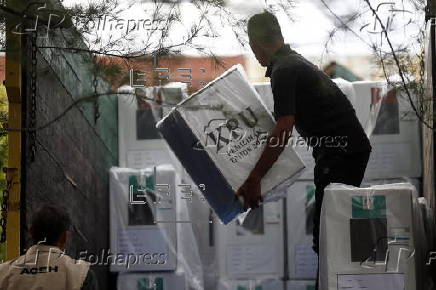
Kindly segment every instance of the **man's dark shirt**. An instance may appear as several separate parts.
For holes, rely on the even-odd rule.
[[[99,289],[98,285],[98,281],[96,276],[93,270],[90,268],[85,279],[81,288],[81,290],[97,290]]]
[[[271,84],[274,101],[274,115],[277,120],[280,116],[295,115],[295,127],[299,134],[307,140],[314,149],[314,158],[321,151],[338,150],[343,153],[353,153],[372,150],[369,141],[363,129],[356,116],[354,108],[348,99],[329,77],[306,59],[291,49],[288,45],[284,45],[274,55],[271,63],[267,69],[266,76],[271,78]]]

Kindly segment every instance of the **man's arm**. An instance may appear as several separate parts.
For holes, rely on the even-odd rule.
[[[252,208],[258,207],[258,204],[261,199],[261,180],[266,174],[276,161],[284,149],[292,132],[295,121],[294,115],[288,115],[280,117],[278,120],[275,127],[267,140],[267,145],[262,153],[260,158],[244,183],[239,189],[236,194],[242,196],[244,199],[245,206]]]

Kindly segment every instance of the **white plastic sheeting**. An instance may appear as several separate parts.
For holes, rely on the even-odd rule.
[[[321,216],[320,239],[320,289],[332,290],[343,289],[393,290],[404,289],[422,289],[424,257],[426,248],[422,216],[417,204],[417,195],[414,187],[408,183],[396,183],[398,184],[377,185],[367,188],[359,188],[338,184],[329,185],[325,191]]]
[[[242,203],[235,197],[235,193],[246,179],[258,160],[266,144],[266,136],[274,127],[275,123],[273,117],[267,110],[253,87],[248,81],[242,66],[236,65],[212,82],[173,109],[157,126],[173,151],[193,180],[197,185],[204,184],[206,189],[204,193],[208,202],[223,222],[227,223],[243,211]],[[304,165],[291,146],[287,146],[278,160],[262,180],[262,192],[264,203],[282,197],[280,189],[284,189],[296,180]]]
[[[197,243],[192,229],[191,218],[187,205],[188,201],[182,198],[182,194],[179,186],[182,182],[171,165],[160,165],[153,168],[139,169],[133,169],[112,167],[110,171],[110,229],[111,251],[117,255],[132,257],[128,264],[111,263],[111,270],[120,272],[133,271],[174,271],[178,274],[184,276],[192,289],[203,289],[203,275]]]

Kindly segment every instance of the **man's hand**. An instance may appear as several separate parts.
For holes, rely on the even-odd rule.
[[[244,207],[247,208],[256,208],[259,206],[259,202],[262,201],[261,192],[261,180],[260,176],[252,172],[241,187],[239,189],[236,194],[236,195],[241,196],[244,198]]]
[[[261,155],[254,168],[242,186],[237,191],[236,195],[244,197],[244,206],[247,208],[255,208],[259,206],[259,201],[262,201],[261,192],[261,180],[276,161],[281,153],[284,149],[291,134],[295,121],[295,115],[286,115],[288,116],[283,116],[278,119],[276,125],[268,139],[268,143]],[[272,142],[273,138],[275,140],[281,140],[285,141],[282,145],[277,142]]]

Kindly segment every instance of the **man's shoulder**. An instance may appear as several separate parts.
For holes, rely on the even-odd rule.
[[[274,65],[272,71],[272,75],[295,73],[313,72],[317,70],[317,67],[311,63],[299,54],[289,54],[288,56],[280,58]]]

